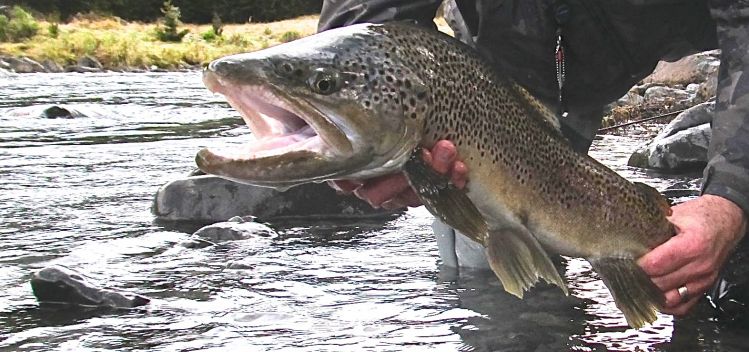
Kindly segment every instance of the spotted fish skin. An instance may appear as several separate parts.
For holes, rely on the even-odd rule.
[[[473,49],[448,36],[403,22],[379,25],[364,24],[328,31],[302,41],[279,46],[259,55],[228,59],[238,67],[221,73],[216,63],[211,74],[242,83],[283,88],[284,93],[323,112],[329,125],[348,136],[351,153],[333,153],[328,162],[323,156],[314,159],[326,166],[324,174],[311,167],[295,167],[293,180],[276,173],[273,180],[255,180],[252,175],[234,173],[232,179],[265,185],[288,185],[321,180],[371,177],[403,170],[430,212],[486,247],[488,261],[507,291],[519,297],[541,278],[560,287],[566,293],[566,287],[546,252],[586,258],[603,279],[630,325],[637,328],[653,321],[665,298],[636,263],[636,259],[674,235],[674,227],[666,218],[670,213],[669,205],[658,192],[643,184],[633,184],[588,156],[574,152],[560,132],[557,117],[515,83],[501,76]],[[467,188],[457,190],[410,155],[418,147],[430,147],[440,139],[452,140],[469,171]],[[308,73],[332,71],[343,79],[335,91],[317,95],[308,88],[315,76]],[[244,164],[234,162],[232,168],[203,159],[198,161],[206,172],[220,174],[226,170],[241,169]],[[290,64],[289,74],[278,73],[281,62]],[[331,147],[341,138],[329,138]],[[321,126],[316,128],[321,135],[327,135]],[[284,154],[272,163],[281,164]]]

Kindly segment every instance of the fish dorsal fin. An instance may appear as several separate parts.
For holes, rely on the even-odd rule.
[[[529,108],[527,112],[538,115],[539,120],[544,121],[555,131],[561,136],[562,136],[560,120],[558,115],[529,93],[526,89],[514,82],[509,82],[508,85],[515,94],[519,101],[524,102]]]
[[[404,170],[410,183],[425,206],[431,213],[451,227],[459,231],[476,242],[483,243],[488,231],[488,225],[479,211],[463,190],[454,187],[445,176],[439,174],[426,164],[421,157],[421,151],[418,147],[405,165]]]
[[[658,207],[666,216],[670,216],[672,213],[671,205],[669,201],[657,190],[649,185],[639,182],[633,182],[641,192],[645,196],[658,206]]]
[[[507,228],[498,230],[490,230],[485,243],[487,258],[492,269],[502,283],[505,291],[522,299],[524,292],[532,287],[540,278],[559,287],[567,296],[568,292],[564,282],[545,251],[531,233],[526,228]]]

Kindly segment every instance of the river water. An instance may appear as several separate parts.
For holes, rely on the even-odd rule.
[[[662,315],[656,323],[639,331],[629,330],[602,284],[583,259],[563,260],[571,295],[565,298],[559,289],[539,284],[521,301],[503,292],[491,273],[457,272],[440,266],[427,212],[419,207],[393,220],[379,222],[302,222],[273,224],[281,234],[278,238],[234,242],[201,249],[189,249],[175,245],[191,234],[178,224],[158,223],[149,210],[157,187],[194,170],[193,156],[202,147],[242,142],[248,132],[235,111],[202,87],[199,72],[132,74],[35,74],[0,77],[0,293],[0,351],[277,351],[591,351],[608,350],[683,351],[699,350],[742,351],[749,349],[745,328],[717,321],[704,301],[694,314],[681,320]],[[146,308],[116,311],[39,307],[28,283],[33,272],[51,264],[61,264],[80,271],[102,286],[146,295],[153,300]],[[680,182],[694,181],[696,175],[677,177],[643,173],[625,166],[628,155],[644,138],[640,130],[621,136],[605,136],[594,144],[593,155],[631,180],[646,182],[661,190]],[[43,104],[70,104],[92,116],[73,119],[40,119],[27,111]],[[247,269],[226,269],[231,262],[242,262]]]

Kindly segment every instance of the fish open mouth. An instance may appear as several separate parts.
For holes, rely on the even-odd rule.
[[[196,156],[196,164],[204,172],[239,182],[281,189],[308,182],[320,181],[346,173],[344,165],[361,163],[355,155],[353,140],[335,122],[336,116],[332,113],[323,111],[312,103],[302,98],[296,98],[270,84],[242,84],[226,78],[208,69],[204,74],[204,83],[210,91],[224,95],[231,106],[239,112],[252,132],[250,142],[242,147],[235,147],[230,150],[215,151],[203,148]]]
[[[303,101],[289,99],[281,92],[270,86],[239,85],[224,81],[208,70],[204,75],[204,83],[209,90],[223,95],[231,106],[239,112],[252,132],[250,143],[225,155],[234,160],[252,160],[280,156],[290,153],[303,151],[322,157],[328,157],[345,155],[351,152],[352,146],[345,134],[312,105]]]

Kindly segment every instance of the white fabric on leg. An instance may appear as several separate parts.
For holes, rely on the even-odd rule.
[[[433,231],[434,231],[438,247],[440,257],[443,265],[456,268],[458,267],[458,260],[455,251],[455,232],[452,228],[438,220],[435,220],[432,225]]]
[[[485,252],[485,247],[481,244],[470,239],[459,232],[455,231],[455,253],[457,257],[458,267],[461,268],[476,270],[491,270]]]
[[[485,255],[485,250],[483,245],[473,241],[453,229],[439,220],[435,220],[432,225],[436,238],[440,257],[444,266],[451,267],[473,269],[482,269],[491,270]]]

